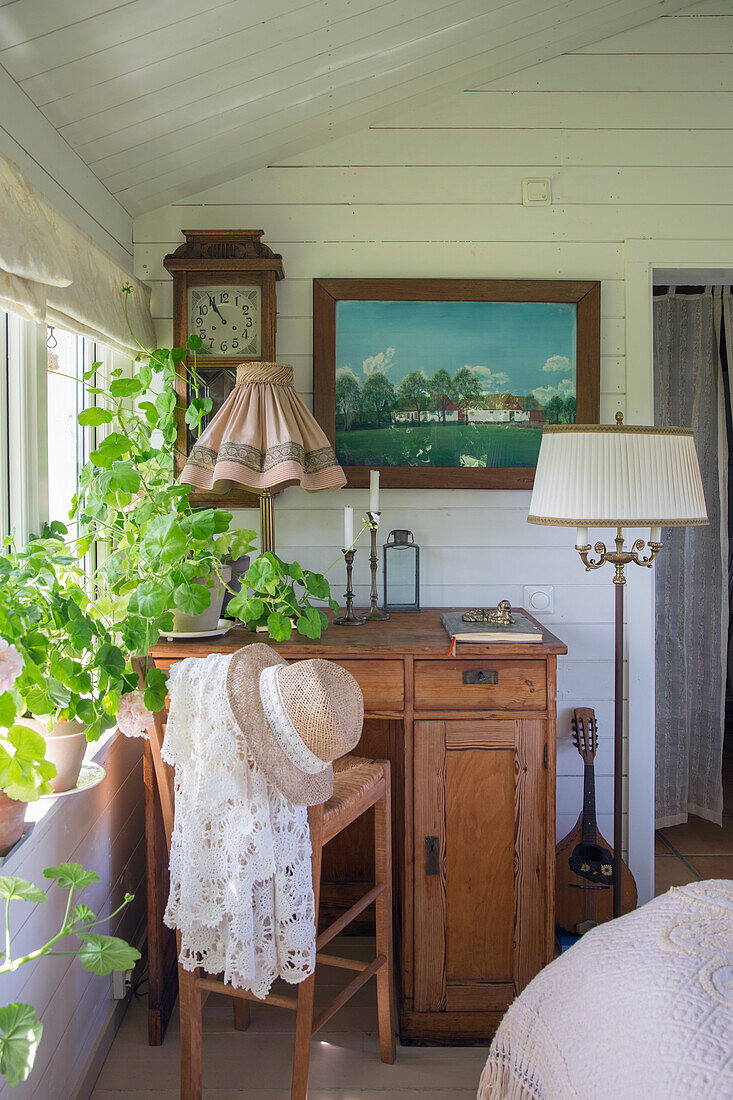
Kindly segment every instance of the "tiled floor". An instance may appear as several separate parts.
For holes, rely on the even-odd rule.
[[[724,796],[724,811],[722,828],[698,817],[690,816],[686,823],[658,831],[655,840],[655,892],[658,896],[673,886],[680,886],[696,880],[710,878],[733,878],[733,751],[725,751],[724,756],[723,776]]]
[[[381,1064],[376,1026],[376,986],[372,980],[320,1032],[312,1047],[309,1099],[314,1100],[413,1100],[427,1096],[432,1100],[474,1100],[487,1049],[479,1047],[398,1047],[394,1065]],[[204,1100],[289,1100],[294,1016],[287,1010],[253,1004],[250,1027],[245,1033],[233,1031],[230,1001],[212,994],[204,1010]],[[179,1100],[179,1027],[177,1009],[162,1048],[147,1047],[145,999],[139,999],[131,1004],[97,1083],[91,1100]],[[342,982],[339,971],[322,967],[316,1000],[322,1004],[331,999]],[[351,938],[338,941],[338,950],[368,958],[369,941]]]

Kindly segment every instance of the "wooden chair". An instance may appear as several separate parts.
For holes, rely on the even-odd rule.
[[[374,806],[375,885],[316,938],[318,964],[352,970],[357,974],[318,1015],[314,1015],[315,973],[297,986],[297,995],[272,994],[262,1001],[248,991],[236,988],[199,970],[188,971],[178,966],[181,1045],[181,1100],[202,1100],[202,1008],[210,992],[225,993],[233,998],[234,1028],[245,1031],[249,1023],[249,1001],[256,1001],[295,1010],[296,1020],[291,1100],[303,1100],[307,1097],[311,1038],[374,974],[377,979],[378,1027],[382,1062],[395,1062],[395,1035],[392,903],[391,791],[389,762],[347,756],[334,763],[334,792],[325,804],[307,809],[312,847],[312,871],[316,910],[318,914],[323,846],[364,813]],[[369,963],[323,952],[323,948],[374,901],[376,910],[376,957]],[[173,769],[160,757],[167,714],[163,711],[155,715],[154,729],[150,731],[151,747],[169,853],[174,819]]]

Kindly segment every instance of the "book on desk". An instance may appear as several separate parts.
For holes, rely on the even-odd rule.
[[[452,640],[452,646],[456,643],[479,643],[484,644],[503,641],[512,643],[541,642],[543,636],[540,628],[521,612],[513,611],[514,621],[507,624],[463,620],[463,611],[443,612],[440,617],[447,634]]]

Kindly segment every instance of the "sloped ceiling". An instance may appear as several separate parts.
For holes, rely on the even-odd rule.
[[[685,0],[453,0],[161,0],[0,0],[0,63],[96,175],[132,215],[155,208],[401,112],[415,103],[434,101],[475,84],[482,84],[686,7]]]

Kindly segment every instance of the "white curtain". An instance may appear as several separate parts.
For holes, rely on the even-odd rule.
[[[150,309],[150,289],[129,274],[77,227],[60,215],[12,162],[0,156],[0,308],[41,324],[57,325],[80,335],[90,337],[111,348],[133,356],[155,346],[155,335]],[[128,299],[129,326],[125,314],[125,298],[121,288],[127,284],[134,288]]]
[[[689,812],[720,824],[722,819],[722,763],[728,623],[727,445],[722,372],[719,353],[720,289],[707,288],[701,293],[668,292],[654,301],[654,366],[655,424],[692,427],[700,465],[709,521],[706,527],[668,528],[664,531],[664,547],[655,564],[656,606],[656,822],[658,829],[686,821]]]

